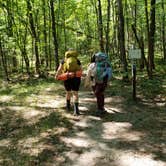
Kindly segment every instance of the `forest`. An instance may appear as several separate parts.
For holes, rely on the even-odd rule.
[[[164,0],[158,1],[153,0],[149,1],[148,0],[122,1],[121,0],[113,1],[106,0],[100,1],[92,0],[88,1],[84,0],[77,1],[73,0],[69,1],[63,1],[45,0],[39,1],[35,0],[31,1],[21,1],[8,0],[0,2],[1,18],[0,20],[1,24],[0,28],[1,34],[0,38],[1,66],[1,76],[2,76],[9,80],[11,75],[15,73],[23,74],[24,73],[30,75],[35,72],[40,76],[47,71],[55,70],[59,64],[59,60],[63,57],[65,51],[69,48],[74,48],[79,51],[82,57],[89,60],[89,58],[95,51],[100,50],[109,54],[113,64],[119,71],[123,73],[124,77],[128,74],[129,63],[128,58],[128,51],[133,47],[141,49],[142,56],[141,54],[140,68],[141,70],[145,68],[149,77],[151,78],[155,69],[156,64],[155,60],[159,60],[165,61],[166,57],[165,32],[165,4]]]
[[[28,166],[39,165],[51,166],[70,165],[84,165],[97,166],[101,165],[120,166],[164,166],[166,161],[166,146],[165,142],[166,138],[166,38],[166,0],[0,0],[0,120],[0,165]],[[105,93],[105,103],[107,114],[103,117],[97,117],[93,114],[96,107],[96,101],[92,93],[90,88],[84,87],[84,77],[81,78],[80,96],[79,103],[81,115],[75,118],[71,113],[65,112],[64,107],[65,89],[64,91],[63,82],[55,79],[55,74],[59,65],[65,54],[65,52],[71,48],[77,51],[83,68],[83,73],[86,73],[87,67],[93,54],[100,51],[106,53],[109,57],[113,71],[113,77],[109,83]],[[140,58],[131,58],[130,53],[134,50],[139,50],[140,54]],[[135,79],[133,78],[133,65],[136,71]]]

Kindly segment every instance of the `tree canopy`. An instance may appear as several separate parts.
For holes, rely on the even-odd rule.
[[[154,0],[112,0],[67,0],[63,1],[57,0],[5,0],[0,2],[0,11],[1,15],[0,20],[0,49],[1,57],[0,61],[1,67],[1,75],[4,75],[8,80],[11,72],[25,72],[30,75],[30,74],[35,72],[39,75],[42,75],[43,71],[55,70],[59,64],[59,60],[64,56],[64,52],[69,48],[73,48],[79,51],[81,55],[85,55],[85,58],[89,58],[94,52],[100,50],[108,53],[111,59],[120,65],[124,76],[127,76],[128,70],[128,52],[132,47],[141,49],[142,57],[140,63],[140,69],[144,69],[145,65],[149,78],[151,78],[155,69],[155,58],[166,59],[165,32],[165,1],[163,0],[158,1]]]

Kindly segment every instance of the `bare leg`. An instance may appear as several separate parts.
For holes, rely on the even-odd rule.
[[[74,115],[79,115],[78,102],[79,102],[78,91],[73,91],[73,95],[74,107]]]
[[[73,91],[73,99],[74,103],[78,103],[79,102],[78,95],[78,91]]]
[[[66,91],[66,108],[69,112],[71,106],[70,103],[71,99],[71,95],[72,95],[71,91]]]

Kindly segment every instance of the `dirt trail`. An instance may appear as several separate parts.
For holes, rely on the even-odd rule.
[[[128,96],[129,91],[126,87],[114,92],[113,84],[110,88],[109,86],[106,92],[105,107],[108,113],[102,117],[95,116],[94,112],[96,108],[96,102],[92,93],[84,89],[80,89],[80,109],[81,115],[77,117],[73,116],[72,112],[67,113],[63,107],[65,103],[65,94],[63,86],[56,86],[52,84],[38,93],[39,94],[27,94],[26,98],[18,98],[18,96],[1,96],[1,103],[0,114],[2,121],[1,120],[0,151],[0,165],[21,166],[87,166],[166,166],[166,132],[165,128],[166,116],[165,106],[157,106],[163,104],[163,100],[160,104],[154,103],[150,100],[140,100],[136,103],[131,101]],[[8,104],[11,99],[12,103]]]
[[[106,106],[107,114],[102,117],[95,116],[94,112],[96,108],[95,98],[91,92],[87,91],[81,91],[80,94],[80,110],[82,115],[78,117],[74,117],[70,116],[73,125],[73,129],[71,134],[66,136],[61,137],[61,139],[67,146],[70,150],[66,152],[63,152],[63,156],[65,156],[65,165],[82,166],[99,166],[103,165],[108,166],[166,166],[166,159],[164,155],[166,154],[166,148],[165,143],[166,131],[164,131],[162,124],[158,124],[158,126],[153,127],[154,123],[158,123],[163,121],[160,116],[158,111],[158,117],[154,117],[156,112],[152,107],[149,108],[148,106],[140,104],[128,104],[124,105],[125,103],[125,98],[118,96],[109,97],[109,90],[106,95]],[[161,116],[164,115],[161,110]],[[160,128],[161,131],[156,131]]]

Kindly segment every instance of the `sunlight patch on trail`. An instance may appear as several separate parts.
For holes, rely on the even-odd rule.
[[[30,103],[30,106],[34,106],[46,108],[53,108],[57,107],[63,103],[62,97],[57,95],[56,97],[55,95],[55,99],[53,96],[45,95],[40,95],[36,96],[35,101],[34,98],[30,97],[29,96],[26,100]]]
[[[21,118],[27,121],[27,124],[35,123],[36,122],[42,117],[47,115],[47,113],[45,112],[41,112],[43,111],[34,108],[23,106],[7,106],[2,109],[6,110],[10,110],[10,113],[12,113],[14,118],[13,119],[14,122],[12,123],[15,123],[15,121]],[[7,113],[6,115],[6,111],[3,111],[4,117],[8,115]]]
[[[62,137],[61,140],[67,144],[67,145],[72,147],[73,146],[80,147],[84,148],[82,147],[86,148],[84,147],[89,147],[90,146],[92,142],[91,142],[86,138],[81,138],[77,137],[73,138],[66,138]]]
[[[120,108],[110,107],[110,106],[106,104],[105,108],[107,112],[111,114],[123,112],[124,111]]]
[[[105,96],[105,103],[113,103],[111,102],[116,103],[122,103],[125,99],[124,98],[120,96],[116,96],[112,97]],[[108,95],[108,94],[107,93],[107,95]]]
[[[119,153],[119,158],[117,164],[119,164],[121,166],[165,166],[165,162],[160,161],[156,161],[154,160],[152,155],[141,154],[137,154],[132,152],[128,152],[124,153],[125,152],[121,153],[123,152]]]
[[[112,139],[123,138],[125,140],[136,141],[140,140],[143,135],[144,137],[144,134],[142,132],[134,131],[131,130],[132,125],[130,123],[112,122],[105,122],[107,123],[103,123],[103,132],[102,137],[105,139]],[[111,127],[108,127],[109,126]],[[115,130],[112,130],[113,129]]]
[[[0,147],[2,147],[6,146],[7,147],[11,145],[11,140],[9,139],[3,139],[1,140],[0,141]]]
[[[76,159],[76,163],[72,165],[75,166],[92,166],[97,164],[95,164],[96,162],[96,158],[102,156],[102,152],[94,149],[92,149],[86,153],[80,155],[79,158]]]
[[[21,117],[26,120],[27,120],[27,124],[31,124],[35,123],[42,117],[46,116],[48,113],[49,112],[44,111],[46,112],[33,108],[29,107],[17,106],[9,106],[11,107],[6,107],[15,112],[14,114],[16,115],[14,116],[20,118]]]
[[[0,101],[5,103],[6,102],[11,102],[13,100],[14,96],[9,95],[11,96],[7,95],[2,95],[4,96],[0,96]]]
[[[80,120],[82,121],[75,122],[75,126],[84,127],[84,128],[89,126],[87,122],[88,119],[86,118],[84,119]]]
[[[18,141],[18,142],[17,146],[21,153],[25,153],[30,155],[33,156],[38,156],[40,152],[41,153],[44,150],[50,150],[55,151],[56,147],[51,144],[51,141],[49,144],[46,140],[50,138],[51,135],[61,134],[66,131],[66,128],[60,127],[56,128],[56,127],[52,129],[48,129],[48,130],[41,133],[37,136],[33,137],[24,138]]]
[[[28,124],[31,124],[32,122],[32,124],[37,122],[40,118],[46,116],[48,113],[40,111],[41,110],[29,109],[27,111],[23,111],[21,112],[22,116],[24,119],[29,120],[30,120],[30,122],[28,121]]]
[[[17,146],[20,152],[24,154],[25,153],[30,155],[31,156],[38,156],[40,152],[41,153],[44,149],[54,149],[54,147],[52,145],[46,144],[45,143],[40,141],[40,137],[30,137],[32,138],[28,138],[25,140],[20,140]]]

